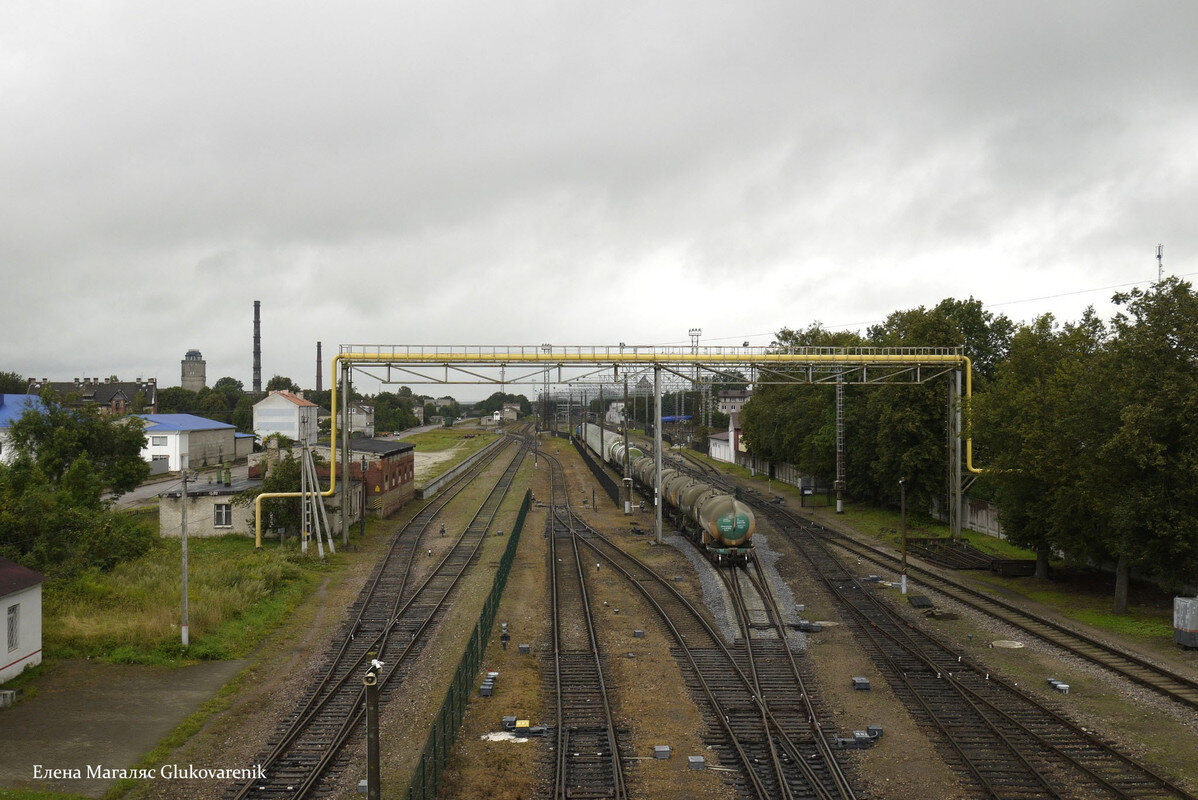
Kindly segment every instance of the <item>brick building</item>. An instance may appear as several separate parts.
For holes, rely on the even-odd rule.
[[[349,475],[351,479],[364,481],[368,511],[376,516],[389,517],[415,496],[414,473],[414,445],[406,442],[364,438],[354,438],[349,440]],[[311,449],[327,461],[331,457],[328,445],[319,445]],[[328,475],[328,466],[317,468],[323,477]]]

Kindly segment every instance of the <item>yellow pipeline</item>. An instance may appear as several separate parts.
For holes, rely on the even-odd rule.
[[[331,497],[335,494],[337,469],[336,455],[337,431],[337,403],[338,399],[337,374],[337,367],[344,354],[339,354],[334,357],[332,364],[333,387],[330,408],[331,413],[330,466],[330,485],[328,490],[320,493],[321,497]],[[262,548],[262,508],[261,504],[264,499],[291,498],[298,498],[303,496],[301,492],[276,492],[259,494],[255,500],[255,545],[257,550]]]
[[[547,352],[531,347],[523,351],[459,353],[394,352],[390,353],[340,353],[333,358],[331,375],[336,376],[339,362],[386,362],[391,361],[447,364],[488,362],[501,363],[628,363],[651,364],[663,362],[728,363],[786,363],[877,364],[964,363],[966,378],[965,400],[968,405],[972,397],[972,367],[970,359],[964,355],[948,354],[881,353],[877,354],[824,352],[807,354],[774,353],[726,354],[611,352],[607,349],[569,352]],[[335,379],[331,401],[330,488],[320,493],[322,497],[332,497],[336,488],[338,390]],[[262,499],[301,498],[301,492],[262,493],[255,499],[255,540],[257,548],[261,548]],[[972,465],[972,437],[966,437],[966,468],[970,473],[979,474],[983,471]]]
[[[845,353],[825,352],[805,354],[777,353],[723,353],[713,354],[610,351],[611,348],[555,352],[530,348],[521,351],[460,353],[427,353],[423,352],[361,353],[343,354],[352,361],[392,361],[447,364],[488,362],[503,363],[622,363],[651,364],[661,362],[730,363],[763,363],[819,362],[837,364],[880,364],[965,363],[965,401],[967,407],[972,401],[972,361],[962,354],[934,353],[919,354],[911,353]],[[972,465],[972,437],[965,438],[967,472],[980,475],[983,470]]]

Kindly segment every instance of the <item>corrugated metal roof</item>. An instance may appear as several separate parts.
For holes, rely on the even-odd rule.
[[[39,396],[27,394],[0,394],[0,427],[8,427],[31,407],[44,411],[44,405]]]
[[[234,429],[233,425],[189,414],[140,414],[135,416],[147,421],[145,432],[192,431],[228,429]]]

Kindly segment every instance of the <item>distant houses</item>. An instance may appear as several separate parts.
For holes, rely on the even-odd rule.
[[[41,380],[29,380],[27,393],[40,396],[47,387],[57,394],[63,404],[69,407],[96,406],[104,413],[123,415],[136,412],[157,413],[158,407],[157,380],[153,378],[129,382],[109,378],[101,381],[97,378],[76,378],[71,382],[52,382],[45,378]]]

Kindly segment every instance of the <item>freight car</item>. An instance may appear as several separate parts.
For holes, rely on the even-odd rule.
[[[673,469],[662,469],[663,511],[715,562],[745,563],[751,553],[755,519],[752,509],[736,497],[712,485]],[[591,450],[622,473],[624,462],[624,439],[611,431],[604,431],[602,437],[598,426],[586,423],[578,431]],[[655,460],[635,446],[628,446],[633,482],[651,497],[656,483]]]

